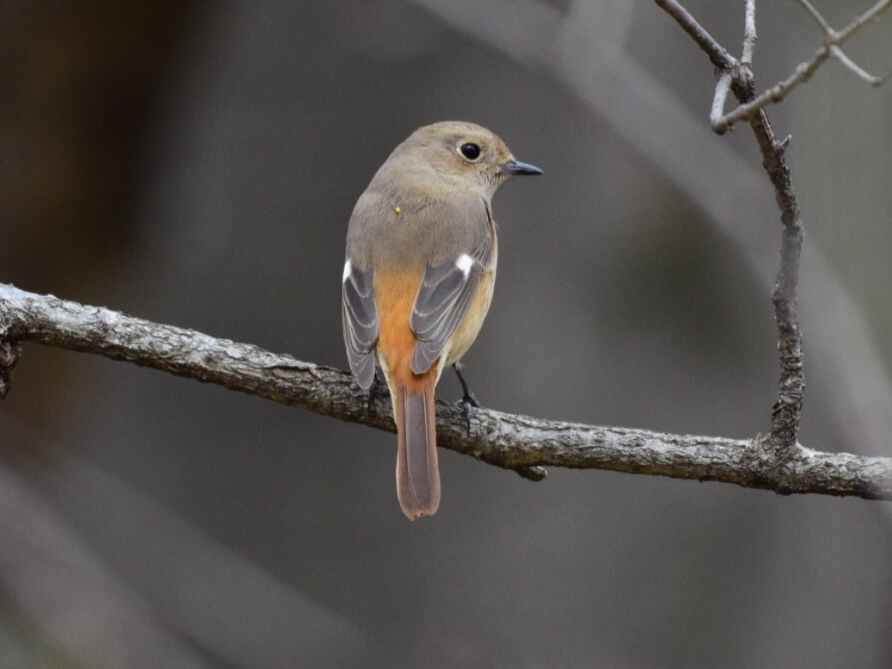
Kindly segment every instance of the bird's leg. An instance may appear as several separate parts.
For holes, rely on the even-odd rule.
[[[452,366],[463,389],[463,396],[459,403],[462,405],[467,427],[468,434],[470,434],[470,425],[473,409],[481,405],[461,373],[462,366],[460,362],[455,362]]]
[[[372,407],[380,389],[383,384],[376,368],[372,383],[369,389],[369,394],[367,406],[368,411],[372,412]]]

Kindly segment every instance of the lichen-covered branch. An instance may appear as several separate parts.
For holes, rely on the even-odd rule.
[[[541,478],[540,466],[596,469],[730,483],[784,493],[812,493],[892,500],[892,459],[817,452],[798,446],[783,458],[762,438],[747,440],[665,434],[643,430],[582,425],[508,414],[481,408],[476,411],[468,434],[460,406],[438,402],[438,442],[442,446],[533,478]],[[258,347],[215,338],[197,332],[133,318],[105,308],[86,306],[51,296],[37,295],[0,283],[0,343],[35,342],[129,362],[237,390],[340,419],[392,431],[394,427],[386,398],[379,398],[368,408],[367,395],[355,385],[349,373],[300,361],[286,355],[273,354]]]

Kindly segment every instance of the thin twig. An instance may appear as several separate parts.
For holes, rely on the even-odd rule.
[[[775,190],[776,200],[780,208],[783,231],[781,241],[781,260],[772,294],[778,337],[780,372],[777,398],[772,410],[768,444],[780,458],[795,457],[805,387],[801,332],[797,309],[797,294],[800,258],[804,231],[799,208],[790,173],[785,160],[787,141],[778,142],[764,109],[749,120],[763,157],[763,165]],[[742,63],[752,61],[756,33],[755,18],[755,0],[747,0],[746,7]],[[747,64],[737,71],[737,86],[732,80],[732,87],[740,102],[745,104],[753,98],[753,74]]]
[[[775,190],[776,199],[781,210],[783,229],[781,248],[781,262],[772,295],[778,332],[778,343],[781,368],[778,393],[772,412],[771,425],[767,441],[773,452],[782,460],[795,457],[804,391],[804,375],[801,334],[797,310],[797,295],[799,262],[803,237],[803,224],[790,173],[785,161],[786,143],[777,140],[764,109],[756,108],[755,114],[749,120],[763,156],[763,165]],[[709,119],[718,133],[723,119],[715,120],[718,106],[723,104],[728,88],[734,91],[742,106],[752,103],[753,93],[751,68],[742,66],[723,71],[718,83]],[[754,0],[748,0],[746,6],[744,47],[741,62],[752,58],[756,34]],[[683,16],[683,28],[692,21]],[[672,16],[679,20],[677,13]]]
[[[723,72],[718,79],[715,90],[712,107],[710,113],[710,122],[714,127],[722,117],[727,97],[732,81],[732,72],[729,70]]]
[[[838,32],[830,31],[835,38],[833,44],[840,45],[862,28],[877,19],[881,13],[887,9],[892,4],[892,0],[881,0],[854,20],[845,28]]]
[[[855,19],[841,31],[834,30],[815,7],[807,0],[797,0],[822,29],[826,41],[808,61],[799,64],[791,75],[752,99],[748,99],[720,118],[714,119],[714,105],[710,115],[711,124],[715,132],[722,134],[739,121],[752,118],[759,110],[772,103],[781,101],[795,88],[809,80],[818,68],[831,56],[839,60],[843,65],[872,86],[880,86],[892,77],[892,72],[882,77],[871,75],[844,54],[840,46],[862,28],[876,19],[891,4],[892,0],[881,0]],[[751,62],[751,46],[755,41],[754,0],[747,0],[744,52],[740,63]],[[666,0],[657,0],[657,4],[667,10],[690,35],[692,25],[700,25],[683,9],[666,9]],[[719,51],[724,48],[716,44],[713,49]],[[732,65],[724,69],[733,69]]]
[[[892,71],[882,76],[878,76],[872,75],[866,71],[853,61],[837,46],[830,46],[830,54],[857,76],[872,86],[877,87],[881,86],[892,77]]]
[[[665,434],[643,430],[593,426],[539,419],[480,408],[474,412],[469,435],[461,407],[440,401],[437,405],[439,445],[516,472],[544,466],[597,469],[689,479],[719,481],[783,493],[815,493],[871,499],[892,499],[892,459],[816,452],[796,445],[795,452],[780,460],[762,439],[745,440]],[[75,351],[92,353],[212,383],[325,415],[394,432],[389,404],[380,397],[369,408],[367,394],[358,388],[348,373],[270,353],[252,345],[213,338],[205,334],[129,317],[117,312],[26,292],[0,283],[0,319],[11,341],[36,342]]]
[[[829,48],[831,56],[835,58],[848,69],[864,81],[872,86],[877,87],[883,85],[892,75],[892,71],[883,76],[872,75],[865,70],[846,55],[839,45],[856,31],[868,23],[878,18],[879,14],[889,6],[890,2],[885,0],[873,6],[847,26],[843,31],[835,31],[817,9],[807,0],[797,0],[800,4],[819,25],[826,38],[826,44]]]
[[[799,3],[814,20],[818,23],[825,35],[829,35],[834,32],[832,28],[816,8],[807,0],[797,0]]]
[[[780,208],[783,227],[781,242],[781,261],[772,295],[778,334],[778,345],[781,369],[777,399],[773,407],[768,442],[777,453],[793,455],[796,447],[805,387],[802,347],[802,339],[797,310],[797,293],[800,255],[804,232],[800,211],[785,157],[786,142],[778,142],[764,109],[750,123],[763,156],[763,165],[775,190],[775,195]]]
[[[745,9],[745,19],[744,42],[740,62],[742,66],[751,67],[753,62],[754,51],[757,38],[755,15],[755,0],[746,0]]]
[[[738,122],[750,118],[770,103],[783,100],[790,91],[809,80],[822,63],[831,55],[828,47],[824,46],[819,48],[811,59],[799,65],[792,75],[746,103],[742,103],[712,124],[713,130],[721,135]]]

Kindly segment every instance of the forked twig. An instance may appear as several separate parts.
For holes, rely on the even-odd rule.
[[[892,0],[881,0],[855,19],[841,31],[834,30],[809,0],[797,0],[823,31],[825,39],[823,44],[809,60],[799,64],[791,75],[758,95],[742,102],[727,114],[723,114],[727,88],[716,88],[710,119],[713,129],[721,135],[738,122],[748,119],[769,104],[783,100],[790,91],[809,80],[821,65],[832,56],[862,80],[875,87],[883,84],[892,77],[892,71],[882,76],[871,75],[843,52],[840,46],[865,26],[878,18],[880,14],[892,4]],[[707,37],[695,40],[709,55],[714,64],[723,71],[737,69],[742,65],[751,65],[755,38],[754,3],[747,2],[745,38],[743,53],[740,63],[717,65],[713,54],[722,49],[719,44],[711,45],[710,41],[714,41],[702,27],[698,27]],[[669,5],[681,6],[671,0],[657,0],[657,4],[665,9]],[[688,12],[674,8],[669,13],[677,20]],[[690,35],[691,22],[696,23],[692,17],[682,25]]]
[[[766,441],[771,453],[782,462],[795,456],[798,448],[797,439],[804,393],[804,375],[801,334],[797,310],[798,277],[803,231],[801,216],[790,173],[785,161],[786,141],[777,140],[764,109],[756,105],[749,120],[763,156],[763,165],[774,188],[783,226],[781,246],[781,263],[776,279],[772,296],[778,332],[778,343],[781,369],[778,392],[771,416],[771,425]],[[747,0],[746,4],[743,48],[741,60],[721,70],[709,117],[717,133],[724,118],[720,115],[729,90],[733,91],[742,107],[755,104],[751,66],[756,42],[755,0]],[[720,60],[727,51],[702,28],[691,15],[674,0],[656,0],[658,5],[671,8],[669,12],[691,36],[697,35],[696,41],[709,54],[712,61]]]

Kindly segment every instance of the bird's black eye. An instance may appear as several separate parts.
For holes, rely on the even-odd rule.
[[[481,153],[481,149],[479,145],[470,142],[461,145],[459,148],[460,153],[468,160],[473,162],[479,158]]]

